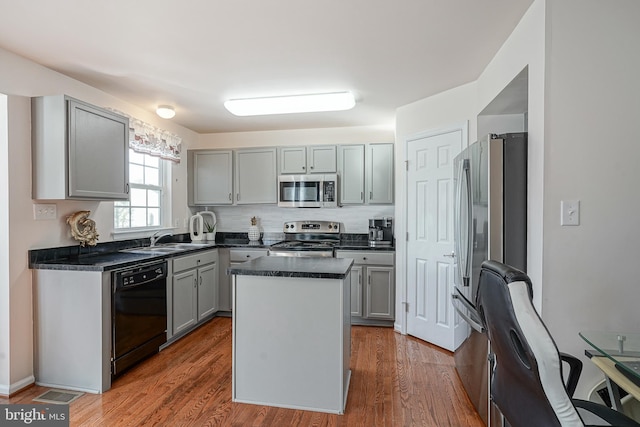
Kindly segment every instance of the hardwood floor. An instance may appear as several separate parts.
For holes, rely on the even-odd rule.
[[[352,333],[351,381],[345,415],[338,415],[237,403],[231,402],[231,319],[221,317],[214,319],[171,346],[132,369],[114,382],[110,390],[101,395],[85,394],[70,404],[71,426],[337,426],[388,426],[483,427],[483,423],[467,397],[455,370],[451,353],[411,337],[401,335],[388,328],[353,326]],[[49,389],[37,386],[33,386],[9,398],[0,397],[0,403],[32,403],[32,399]]]

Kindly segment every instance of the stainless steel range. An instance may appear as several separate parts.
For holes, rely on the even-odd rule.
[[[314,257],[334,257],[334,247],[340,240],[341,227],[339,222],[323,221],[294,221],[292,222],[286,222],[283,229],[286,239],[269,247],[268,256]]]

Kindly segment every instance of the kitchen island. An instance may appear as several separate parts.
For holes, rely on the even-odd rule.
[[[228,274],[233,274],[233,401],[263,405],[343,414],[345,408],[350,378],[349,364],[351,335],[349,276],[353,259],[280,257],[262,257],[227,269]]]

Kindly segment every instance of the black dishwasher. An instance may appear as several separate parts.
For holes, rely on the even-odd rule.
[[[113,273],[112,294],[112,376],[116,376],[143,359],[158,352],[161,345],[166,343],[167,317],[167,263],[164,261],[142,265],[127,269],[120,270]]]

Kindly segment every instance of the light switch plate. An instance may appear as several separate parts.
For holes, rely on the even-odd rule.
[[[56,204],[34,204],[33,206],[34,220],[49,220],[57,218],[57,209]]]
[[[561,203],[561,226],[576,226],[580,225],[580,200],[562,200]]]

